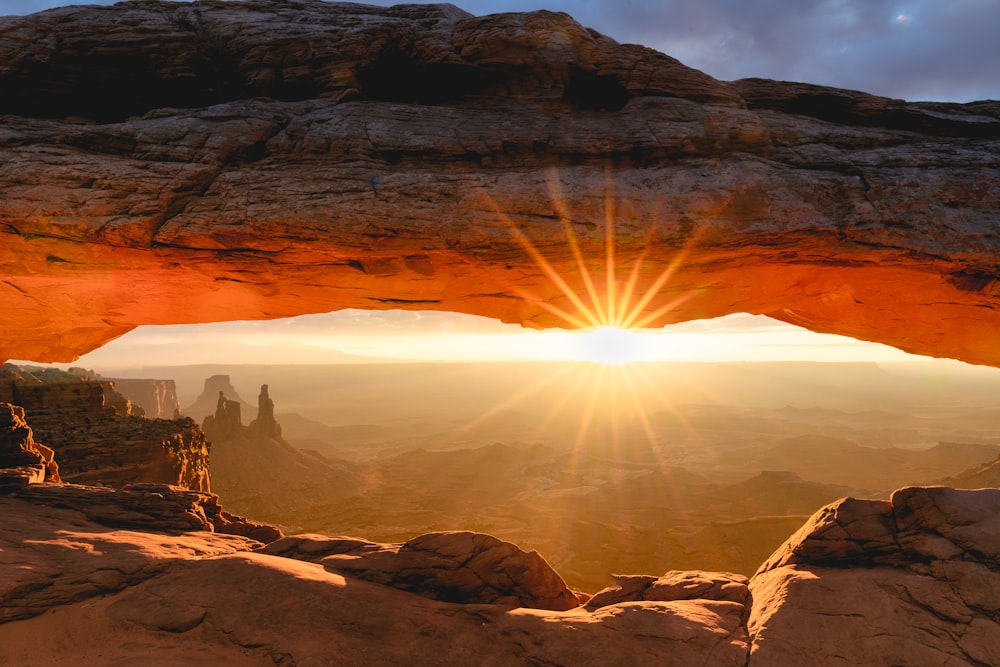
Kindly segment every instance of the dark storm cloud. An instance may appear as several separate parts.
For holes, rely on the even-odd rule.
[[[660,50],[720,79],[729,80],[751,76],[811,82],[902,98],[965,101],[987,98],[1000,99],[1000,0],[798,0],[541,0],[459,0],[454,3],[475,14],[546,9],[568,12],[579,21],[622,42],[640,43]],[[0,0],[0,14],[25,13],[63,4],[57,0]],[[391,5],[393,1],[369,0],[372,4]],[[110,0],[98,0],[97,4],[111,4]]]
[[[754,76],[777,79],[804,81],[871,92],[892,97],[964,101],[1000,97],[1000,0],[965,0],[900,2],[896,0],[754,0],[703,0],[699,1],[619,0],[612,2],[550,0],[545,7],[570,12],[577,20],[620,41],[640,43],[660,50],[725,81]],[[476,14],[491,6],[522,10],[537,7],[540,3],[523,0],[502,3],[472,0],[464,6]]]

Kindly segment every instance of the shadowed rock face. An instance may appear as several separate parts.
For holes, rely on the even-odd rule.
[[[535,327],[572,326],[626,318],[649,325],[742,312],[761,313],[812,329],[884,342],[909,351],[998,365],[997,217],[1000,212],[1000,103],[910,103],[817,86],[756,80],[722,83],[650,49],[616,43],[559,14],[544,12],[474,17],[450,5],[382,8],[304,0],[201,1],[190,5],[138,0],[111,7],[67,8],[0,21],[0,114],[0,301],[7,306],[0,327],[0,357],[69,360],[141,324],[269,318],[353,307],[451,310],[486,315]],[[591,318],[588,282],[599,305]]]

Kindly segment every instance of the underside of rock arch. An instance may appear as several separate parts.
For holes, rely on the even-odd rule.
[[[0,23],[0,357],[67,362],[139,325],[270,318],[348,308],[451,309],[544,328],[610,323],[652,326],[737,312],[760,313],[811,329],[881,342],[916,353],[1000,366],[1000,267],[1000,103],[912,103],[812,85],[759,80],[720,82],[648,48],[615,43],[561,14],[542,12],[475,17],[450,5],[379,7],[305,0],[200,0],[192,4],[131,0],[112,7],[64,8]]]

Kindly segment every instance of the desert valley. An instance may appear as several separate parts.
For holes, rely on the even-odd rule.
[[[936,371],[915,365],[792,363],[696,364],[640,364],[619,368],[588,364],[393,364],[333,366],[144,368],[130,374],[177,379],[181,412],[201,423],[216,410],[219,392],[240,403],[244,426],[256,418],[259,386],[267,384],[281,434],[211,433],[212,488],[233,512],[280,526],[284,531],[350,535],[382,542],[401,542],[431,531],[467,529],[487,533],[542,553],[571,586],[594,593],[609,583],[611,572],[649,574],[667,570],[712,569],[751,575],[778,546],[819,508],[842,497],[883,498],[902,486],[937,483],[995,461],[1000,453],[1000,373],[959,366]]]

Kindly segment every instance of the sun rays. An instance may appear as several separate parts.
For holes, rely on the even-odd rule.
[[[516,295],[552,315],[566,328],[600,331],[599,339],[621,344],[629,341],[627,336],[611,337],[606,332],[611,329],[629,331],[646,327],[656,323],[691,299],[695,292],[683,292],[663,303],[658,303],[669,290],[671,280],[682,265],[689,251],[703,232],[704,225],[691,230],[686,241],[677,249],[668,265],[652,277],[656,269],[648,266],[649,250],[658,242],[657,231],[660,220],[652,219],[639,236],[644,244],[636,257],[635,248],[629,248],[630,266],[622,266],[618,257],[620,238],[616,207],[616,192],[610,169],[605,173],[603,219],[599,221],[603,234],[600,253],[585,254],[575,227],[597,227],[597,221],[575,218],[555,169],[549,172],[547,184],[549,198],[563,233],[563,240],[573,262],[561,272],[493,198],[487,195],[487,199],[514,238],[556,290],[556,298],[547,298],[529,289],[515,288]],[[599,260],[599,271],[591,270],[595,260]],[[653,217],[658,217],[661,207],[657,207]],[[633,244],[635,240],[630,234],[627,243]]]
[[[637,227],[632,210],[627,224],[620,220],[618,196],[612,169],[607,170],[602,184],[603,210],[580,214],[567,194],[556,170],[550,171],[545,186],[561,238],[531,233],[530,221],[519,226],[492,196],[484,195],[490,207],[540,272],[543,281],[517,287],[513,293],[572,331],[565,336],[567,348],[562,357],[590,363],[558,366],[548,378],[532,382],[454,432],[453,445],[464,441],[474,429],[480,429],[496,416],[545,395],[553,385],[563,389],[537,434],[539,440],[558,444],[567,451],[566,474],[578,475],[602,461],[616,470],[625,461],[644,461],[669,478],[678,462],[670,442],[663,441],[649,415],[667,412],[683,431],[688,428],[682,412],[645,375],[642,362],[660,359],[657,348],[665,343],[665,337],[642,329],[669,319],[669,314],[696,296],[694,292],[680,290],[673,282],[707,225],[688,225],[687,235],[669,233],[675,246],[664,263],[665,227],[662,202],[654,205],[650,217]],[[693,428],[684,439],[699,437]],[[679,377],[676,386],[686,383]]]

